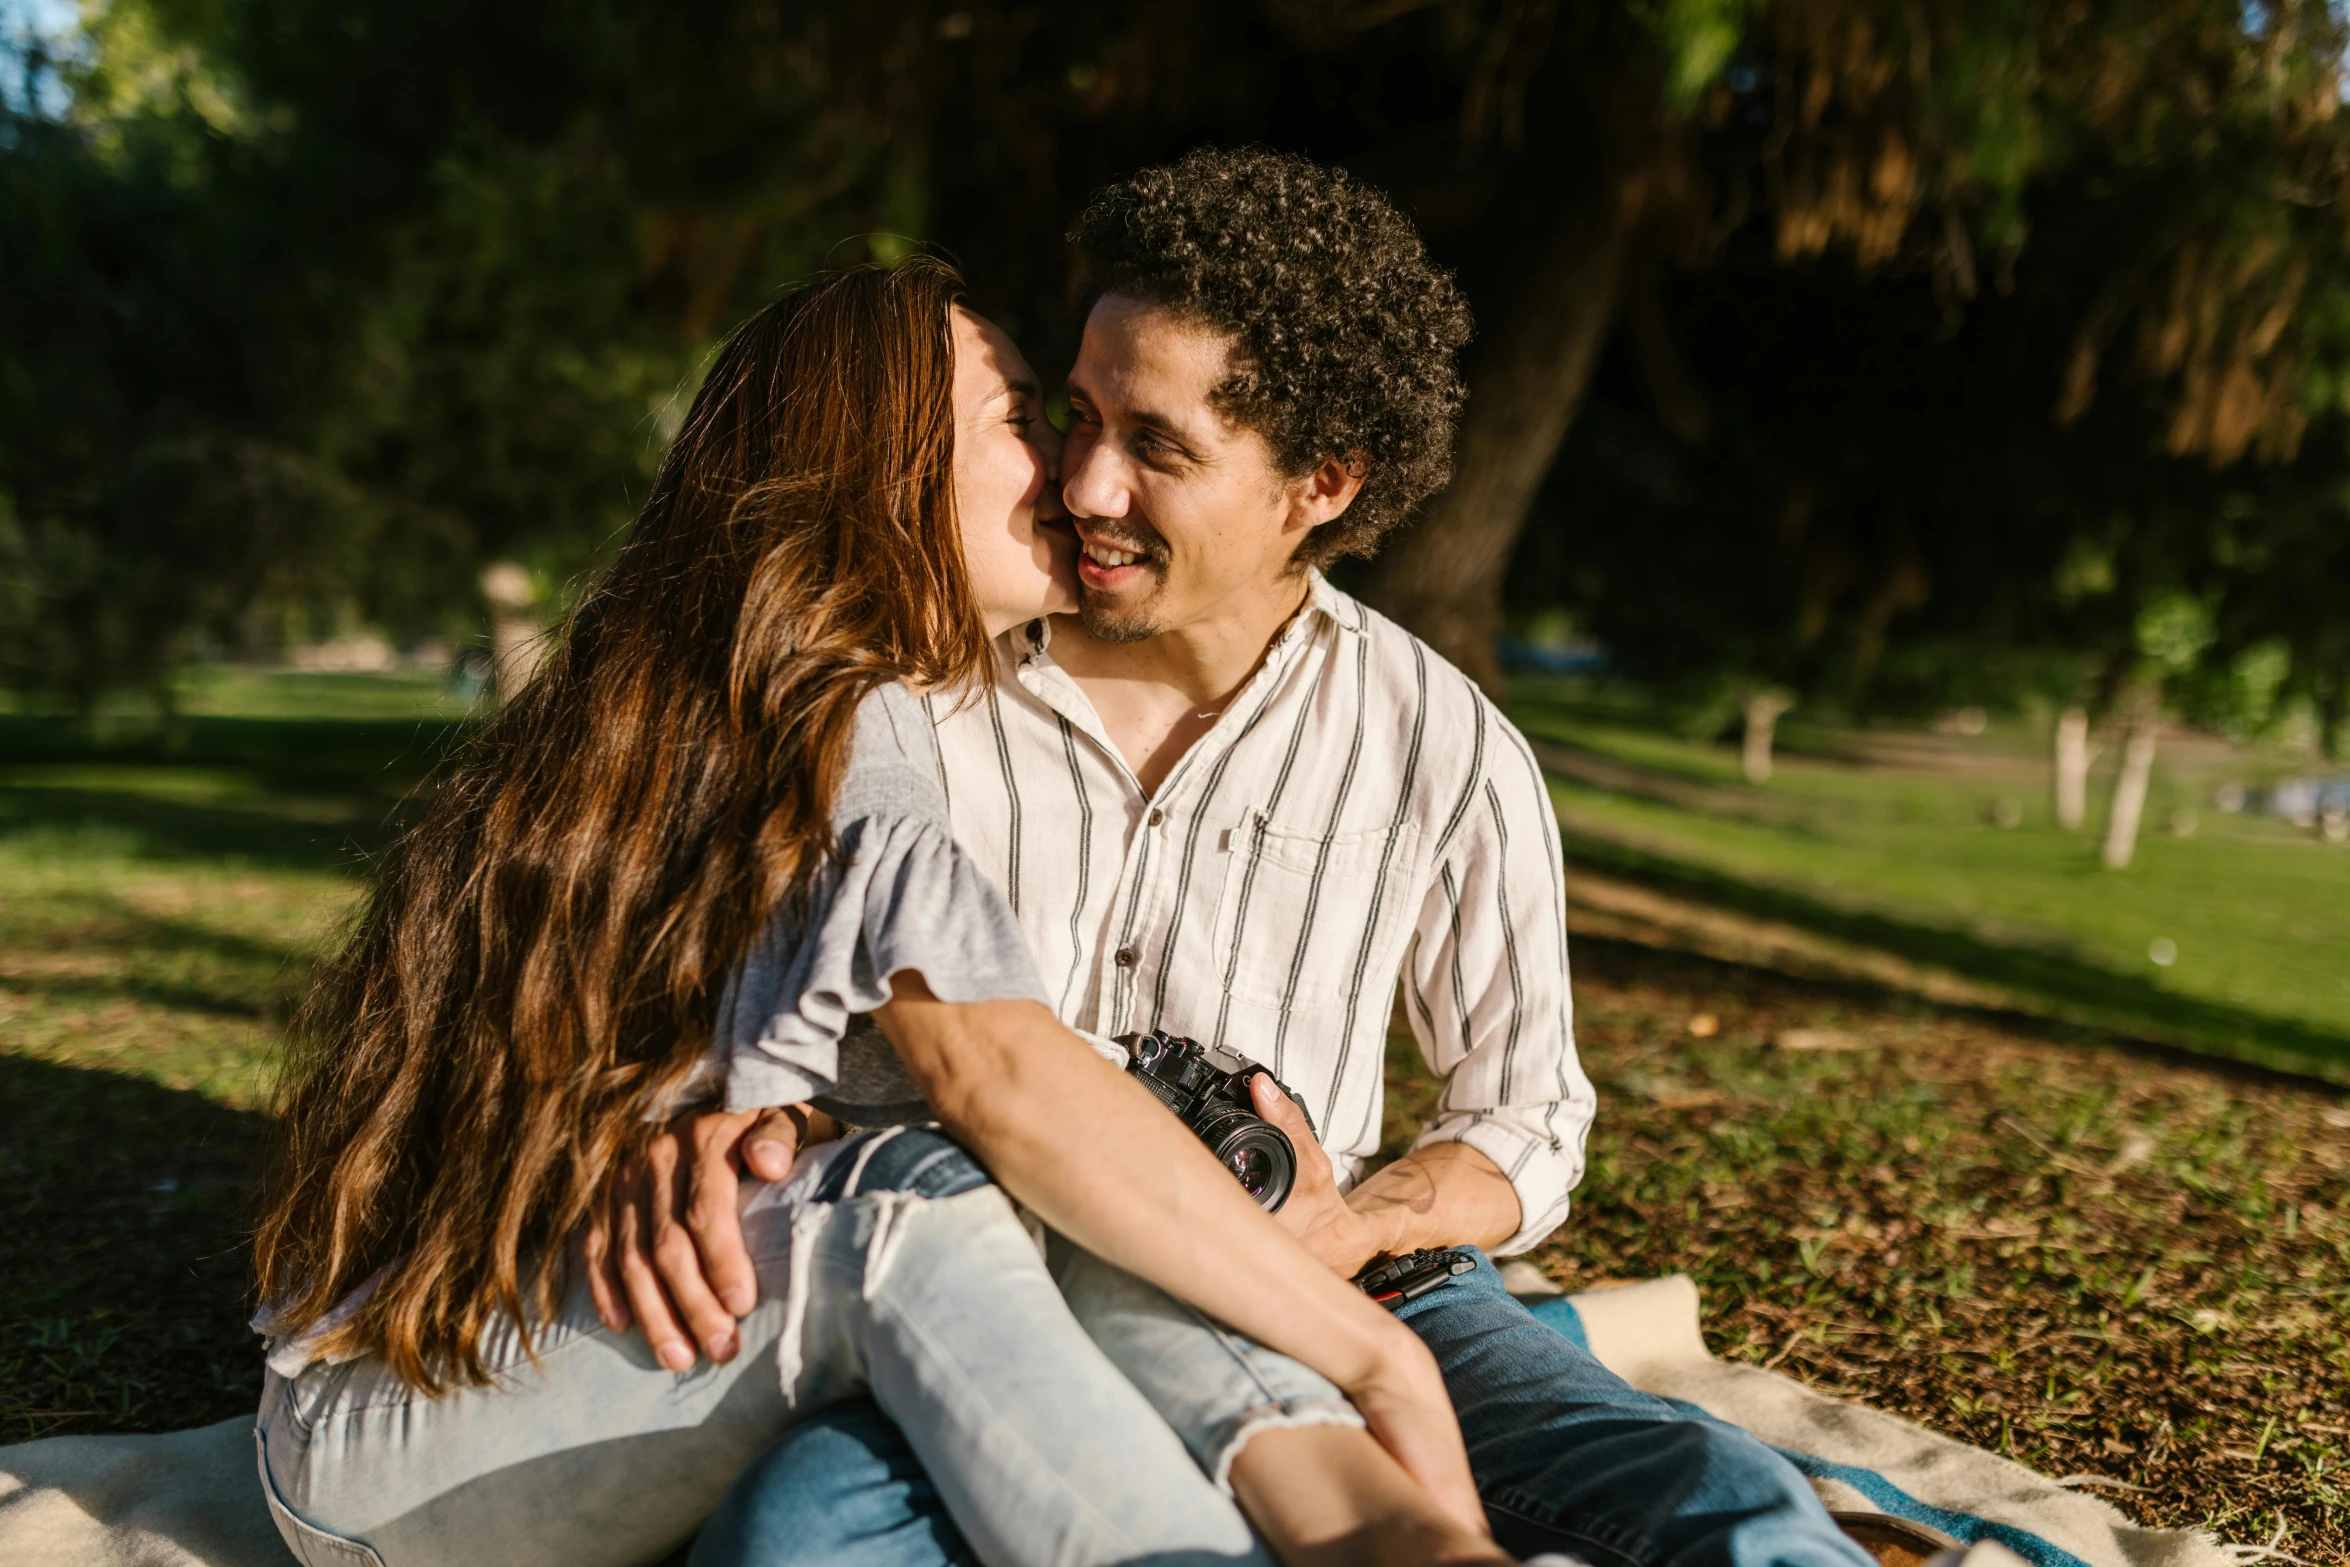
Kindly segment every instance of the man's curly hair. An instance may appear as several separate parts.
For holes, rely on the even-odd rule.
[[[1471,333],[1471,315],[1450,274],[1430,261],[1418,232],[1384,194],[1354,182],[1344,171],[1263,149],[1200,149],[1167,166],[1148,168],[1096,194],[1070,234],[1094,289],[1165,307],[1235,339],[1232,373],[1212,397],[1224,417],[1264,435],[1285,473],[1301,475],[1327,459],[1360,455],[1367,467],[1364,486],[1346,513],[1315,530],[1298,551],[1301,564],[1321,566],[1343,555],[1373,555],[1382,537],[1450,479],[1453,425],[1465,394],[1456,359]]]

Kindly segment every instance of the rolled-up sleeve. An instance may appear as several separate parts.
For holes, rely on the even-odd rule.
[[[1581,1171],[1596,1098],[1575,1052],[1566,944],[1563,866],[1548,789],[1528,747],[1497,711],[1485,717],[1499,731],[1462,797],[1464,806],[1440,850],[1406,965],[1407,1010],[1425,1061],[1446,1082],[1435,1117],[1414,1148],[1452,1139],[1485,1152],[1509,1179],[1520,1201],[1520,1226],[1495,1253],[1521,1253],[1542,1241],[1563,1221]]]

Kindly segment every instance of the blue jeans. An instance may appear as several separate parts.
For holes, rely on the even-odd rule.
[[[1841,1534],[1798,1471],[1759,1441],[1729,1425],[1634,1390],[1572,1340],[1513,1300],[1482,1255],[1477,1268],[1401,1310],[1437,1357],[1460,1416],[1472,1464],[1499,1544],[1519,1555],[1558,1550],[1607,1567],[1871,1567],[1871,1559]],[[738,1481],[694,1556],[695,1567],[785,1567],[821,1563],[844,1567],[961,1567],[972,1558],[899,1432],[869,1404],[838,1406],[793,1430]]]

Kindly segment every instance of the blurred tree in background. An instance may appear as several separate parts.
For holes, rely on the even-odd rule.
[[[615,8],[127,2],[92,13],[80,54],[43,63],[71,93],[62,115],[19,95],[0,130],[0,228],[33,241],[7,250],[1,544],[18,613],[0,638],[10,680],[90,699],[107,685],[149,683],[200,644],[255,646],[360,620],[412,636],[476,622],[473,586],[485,561],[518,556],[557,581],[576,572],[627,519],[710,342],[752,301],[868,221],[902,82],[883,36],[739,6]]]
[[[1719,187],[1762,169],[1762,187],[1810,193],[1720,241],[1705,268],[1679,270],[1652,321],[1631,315],[1543,503],[1545,521],[1514,582],[1521,598],[1568,599],[1632,671],[1703,688],[1729,670],[1816,698],[1913,708],[2012,699],[2021,691],[2116,708],[2155,683],[2228,726],[2266,720],[2295,689],[2329,710],[2343,667],[2314,604],[2287,611],[2280,556],[2309,571],[2341,566],[2342,151],[2334,68],[2341,36],[2330,15],[2169,6],[2014,13],[2033,34],[1941,42],[1959,77],[2005,60],[1956,98],[1970,107],[1975,148],[1944,145],[1939,214],[1913,201],[1917,128],[1936,126],[1934,93],[1874,129],[1877,163],[1799,179],[1770,171],[1834,121],[1838,85],[1775,64],[1779,103],[1719,113],[1700,150]],[[2176,666],[2147,652],[2140,627],[2175,611],[2228,626]],[[1767,66],[1733,63],[1723,81],[1761,93]],[[1802,91],[1810,130],[1787,130],[1784,103]],[[2277,675],[2252,692],[2238,666]],[[1930,47],[1913,56],[1913,81],[1937,58]]]
[[[103,63],[75,71],[73,111],[57,119],[12,102],[0,136],[0,456],[0,566],[6,567],[5,646],[11,676],[60,686],[86,703],[108,682],[153,680],[179,653],[189,623],[235,616],[297,558],[305,514],[337,488],[314,454],[298,381],[335,367],[288,354],[303,338],[299,294],[286,286],[279,219],[234,177],[251,126],[200,62],[164,49],[132,18],[106,18],[95,41]],[[45,62],[27,57],[27,99]]]
[[[1881,0],[824,0],[525,6],[506,0],[110,0],[54,73],[64,108],[16,94],[1,126],[0,516],[7,678],[79,696],[156,677],[200,644],[250,646],[359,619],[410,637],[478,625],[482,565],[516,558],[552,587],[576,573],[624,522],[711,341],[779,285],[821,264],[939,244],[965,262],[980,297],[1049,367],[1072,346],[1077,298],[1061,231],[1094,185],[1198,143],[1269,142],[1342,164],[1398,196],[1469,289],[1480,319],[1455,484],[1364,578],[1366,592],[1490,684],[1504,614],[1567,609],[1629,673],[1700,698],[1901,709],[2045,699],[2254,727],[2306,700],[2338,742],[2350,696],[2349,528],[2350,291],[2338,17],[2320,3],[2090,0],[2059,8]]]

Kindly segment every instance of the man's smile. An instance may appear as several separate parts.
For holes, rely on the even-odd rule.
[[[1093,535],[1081,527],[1078,531],[1080,543],[1078,566],[1080,580],[1086,587],[1100,591],[1113,592],[1138,582],[1144,574],[1162,571],[1165,553],[1163,544],[1154,550],[1146,541]]]

